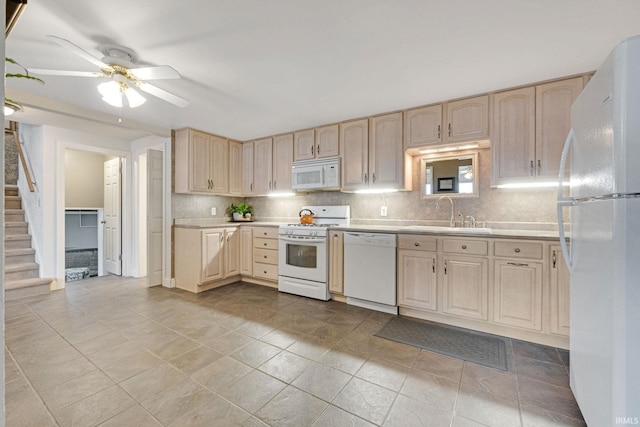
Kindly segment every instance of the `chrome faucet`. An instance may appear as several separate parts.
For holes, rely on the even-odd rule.
[[[455,225],[454,210],[454,203],[452,199],[448,196],[441,196],[437,201],[436,205],[436,209],[439,208],[439,204],[442,199],[447,199],[451,204],[450,226],[452,229]]]
[[[468,227],[471,228],[475,228],[476,226],[476,221],[475,217],[471,216],[466,216],[466,218],[468,221]]]

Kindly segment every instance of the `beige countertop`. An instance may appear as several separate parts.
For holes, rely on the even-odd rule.
[[[405,234],[416,234],[463,237],[482,237],[505,238],[527,238],[547,240],[559,240],[559,235],[557,231],[543,230],[523,230],[503,229],[493,228],[490,233],[478,233],[465,231],[465,229],[455,230],[433,230],[414,228],[407,226],[358,224],[356,225],[331,227],[332,230],[368,232],[383,232]],[[289,222],[272,222],[266,221],[236,222],[221,220],[209,220],[205,219],[187,220],[180,220],[176,219],[175,227],[180,228],[212,228],[236,226],[253,226],[276,227]]]

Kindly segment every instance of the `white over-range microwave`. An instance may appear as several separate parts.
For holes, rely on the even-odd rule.
[[[313,190],[340,190],[340,161],[339,157],[330,158],[294,162],[292,168],[292,186],[294,190],[312,191]]]

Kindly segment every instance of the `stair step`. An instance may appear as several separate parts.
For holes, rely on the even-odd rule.
[[[49,278],[33,278],[27,279],[9,281],[5,281],[4,285],[5,291],[5,301],[10,301],[22,298],[46,293],[50,292],[51,286],[53,280]]]
[[[21,201],[21,197],[19,196],[6,196],[5,194],[5,209],[18,209],[18,210],[22,209]]]
[[[6,281],[22,280],[23,279],[39,278],[39,265],[33,261],[29,263],[21,263],[15,264],[5,265],[5,274],[4,276]]]
[[[22,234],[20,235],[5,235],[4,239],[5,249],[31,248],[31,236],[28,234]]]
[[[5,196],[19,196],[19,190],[18,186],[14,185],[5,185]]]
[[[28,223],[23,221],[17,222],[5,222],[5,235],[23,235],[28,234]]]
[[[5,209],[5,222],[16,222],[14,221],[24,222],[25,220],[25,211],[22,209]]]
[[[22,248],[18,249],[5,249],[5,266],[8,265],[26,263],[35,263],[35,249],[31,248]]]

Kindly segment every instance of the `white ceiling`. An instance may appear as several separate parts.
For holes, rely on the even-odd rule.
[[[99,1],[73,0],[31,0],[6,43],[6,54],[26,67],[96,71],[93,65],[45,38],[48,33],[65,38],[100,58],[100,45],[115,44],[130,48],[140,56],[140,65],[172,65],[182,76],[182,80],[158,80],[153,83],[191,101],[184,110],[150,96],[145,104],[135,109],[119,109],[103,103],[96,89],[99,79],[45,76],[46,85],[19,79],[6,79],[7,87],[57,101],[63,110],[70,104],[81,107],[111,126],[120,116],[128,126],[145,128],[143,133],[156,133],[157,128],[178,128],[188,126],[243,140],[411,107],[589,71],[596,69],[612,48],[624,38],[640,33],[640,0],[202,0],[121,0]],[[32,115],[34,109],[27,109],[19,121],[44,122],[50,114]]]

